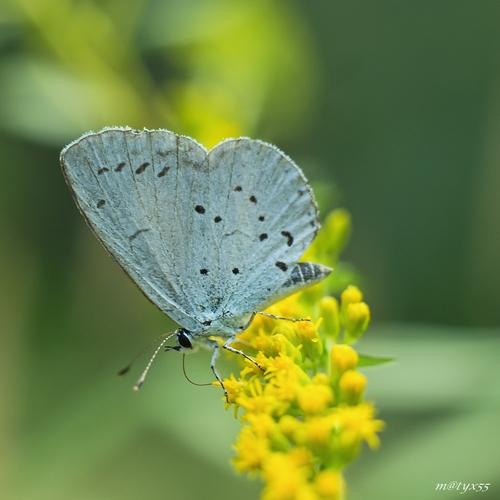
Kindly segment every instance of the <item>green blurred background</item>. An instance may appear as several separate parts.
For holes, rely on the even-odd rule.
[[[368,396],[374,399],[387,426],[379,452],[365,452],[346,472],[351,499],[456,498],[457,491],[435,492],[436,482],[492,483],[485,497],[500,498],[500,368],[498,364],[500,305],[500,2],[449,1],[201,0],[0,0],[0,498],[33,500],[232,499],[258,499],[259,484],[234,475],[228,463],[238,427],[231,412],[224,412],[218,389],[193,387],[183,378],[180,355],[159,356],[142,391],[135,396],[130,389],[138,373],[119,381],[114,374],[155,336],[172,328],[173,324],[150,304],[101,248],[76,210],[59,168],[59,149],[86,131],[112,125],[169,129],[195,137],[209,147],[225,137],[247,135],[277,144],[301,166],[314,187],[323,213],[340,204],[352,211],[354,231],[344,258],[356,266],[374,322],[359,347],[362,352],[396,356],[399,362],[369,371]],[[207,353],[187,358],[189,375],[197,381],[211,381]]]

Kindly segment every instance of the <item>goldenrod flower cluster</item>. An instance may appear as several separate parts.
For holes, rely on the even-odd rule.
[[[359,358],[357,352],[349,345],[363,334],[370,320],[370,311],[357,287],[348,285],[340,295],[340,300],[325,294],[333,285],[327,281],[279,302],[267,310],[270,314],[291,318],[303,317],[320,318],[316,322],[310,321],[294,322],[257,316],[250,328],[238,336],[239,348],[243,343],[246,352],[254,353],[254,359],[263,369],[246,360],[238,378],[233,375],[224,381],[229,400],[227,407],[234,405],[235,415],[240,413],[243,426],[235,444],[236,452],[234,463],[238,471],[260,476],[264,483],[262,500],[336,500],[345,498],[345,485],[342,473],[345,466],[357,456],[364,440],[372,449],[379,446],[378,432],[383,429],[383,422],[375,419],[375,408],[363,399],[367,377],[356,370]],[[345,225],[349,223],[347,211],[337,210],[330,215],[311,250],[307,259],[332,265],[348,234]],[[326,247],[329,252],[322,260],[318,260],[317,249]]]

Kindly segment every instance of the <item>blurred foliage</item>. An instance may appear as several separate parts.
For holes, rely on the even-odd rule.
[[[9,49],[1,60],[0,87],[0,114],[3,127],[30,139],[59,145],[90,129],[96,130],[108,125],[128,125],[134,128],[167,128],[193,136],[209,148],[224,138],[253,133],[262,122],[278,136],[296,130],[311,102],[316,76],[314,52],[310,49],[304,29],[294,13],[284,2],[212,0],[190,0],[186,2],[132,0],[125,6],[118,0],[101,2],[66,0],[11,0],[9,14],[4,16],[2,27],[4,46]]]

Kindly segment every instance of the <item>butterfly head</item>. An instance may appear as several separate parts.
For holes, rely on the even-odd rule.
[[[197,351],[199,347],[199,343],[191,332],[183,328],[179,328],[174,332],[174,336],[177,342],[177,345],[171,346],[166,346],[166,351],[174,350],[180,352],[185,353],[189,353]]]

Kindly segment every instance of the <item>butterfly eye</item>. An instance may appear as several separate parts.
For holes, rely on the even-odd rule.
[[[191,349],[193,347],[192,346],[191,342],[187,333],[187,331],[183,330],[182,330],[178,333],[177,338],[178,342],[180,346],[187,349]]]

